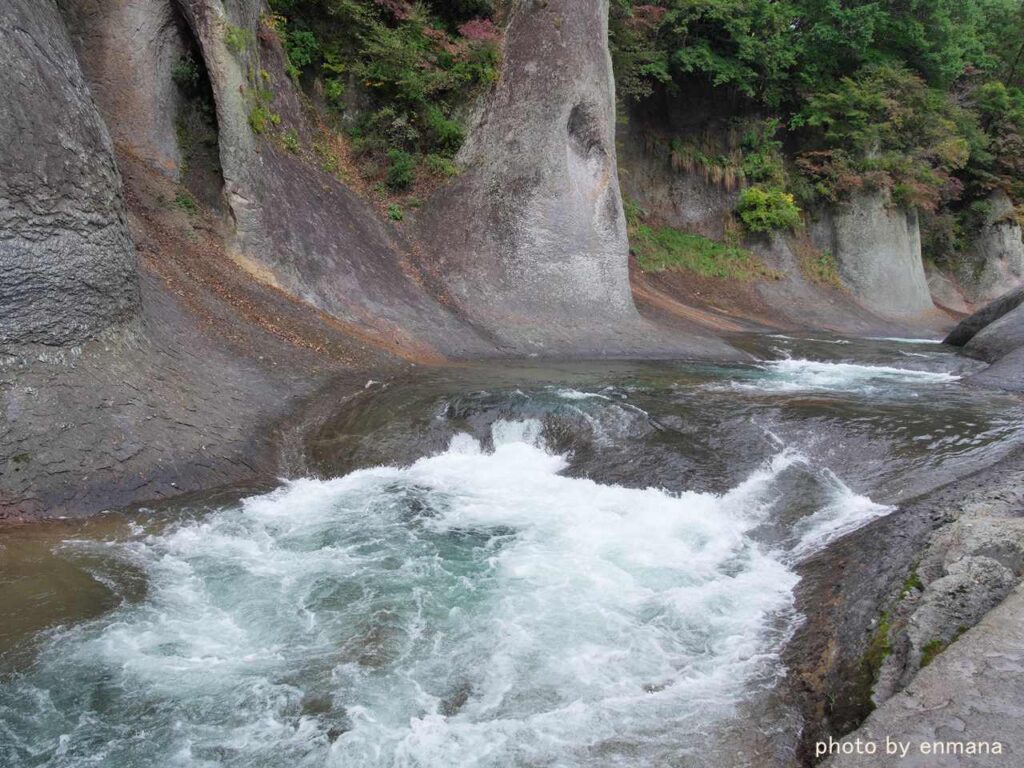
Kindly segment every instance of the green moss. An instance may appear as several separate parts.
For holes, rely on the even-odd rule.
[[[948,643],[938,639],[934,639],[926,644],[922,649],[921,664],[921,668],[927,667],[938,655],[948,647]]]
[[[223,38],[226,46],[233,52],[237,54],[242,53],[255,44],[255,37],[251,31],[225,22],[223,33]]]
[[[198,204],[189,192],[183,189],[179,189],[175,194],[174,205],[190,215],[194,215],[198,213]]]
[[[918,574],[918,568],[916,564],[907,577],[901,589],[900,597],[904,598],[914,591],[923,591],[924,587],[922,582]]]
[[[255,133],[260,134],[265,133],[270,127],[279,125],[281,121],[280,115],[271,110],[270,105],[274,98],[273,92],[267,89],[257,88],[246,91],[250,101],[249,122],[250,126]]]
[[[876,629],[862,658],[862,663],[869,672],[873,682],[877,681],[881,668],[885,661],[891,654],[892,650],[889,636],[891,629],[891,616],[886,610],[880,615]]]
[[[949,642],[946,642],[940,639],[934,639],[928,642],[922,649],[921,663],[919,667],[923,668],[931,664],[934,659],[967,631],[968,627],[960,625]]]

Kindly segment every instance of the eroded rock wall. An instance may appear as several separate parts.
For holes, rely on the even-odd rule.
[[[188,49],[183,19],[173,0],[58,0],[84,72],[114,140],[122,142],[153,167],[175,179],[179,177],[182,159],[177,134],[176,118],[180,110],[181,92],[174,80],[174,71]]]
[[[994,300],[1009,291],[1024,284],[1024,240],[1021,227],[1015,216],[1014,206],[1005,193],[995,192],[989,198],[988,212],[981,228],[957,271],[961,290],[969,301],[979,306]]]
[[[809,229],[817,247],[830,251],[836,260],[842,280],[864,306],[883,317],[905,318],[923,315],[934,310],[922,259],[920,229],[916,212],[894,206],[888,194],[880,191],[859,194],[820,215]]]
[[[668,342],[643,324],[632,302],[628,273],[628,243],[617,175],[614,92],[607,42],[608,0],[517,0],[511,8],[500,80],[483,107],[459,158],[467,169],[458,180],[435,195],[423,213],[421,233],[432,271],[470,320],[498,338],[505,349],[515,353],[639,354]],[[674,342],[695,352],[702,341],[680,337]]]
[[[0,124],[0,346],[24,343],[59,345],[79,343],[132,315],[138,303],[134,250],[128,229],[118,170],[115,164],[109,134],[96,109],[54,0],[5,0],[0,5],[0,99],[4,112]]]

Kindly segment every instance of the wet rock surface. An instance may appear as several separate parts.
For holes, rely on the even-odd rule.
[[[136,320],[81,346],[61,349],[25,345],[0,359],[0,520],[89,515],[108,509],[225,485],[273,482],[281,470],[287,438],[278,428],[281,420],[325,382],[335,379],[339,394],[362,387],[364,369],[387,370],[402,363],[357,333],[285,294],[255,283],[225,255],[216,219],[192,216],[166,203],[174,185],[143,161],[121,156],[134,238],[138,242],[142,311]]]
[[[133,248],[110,138],[96,108],[53,0],[8,0],[0,8],[0,100],[4,105],[4,118],[0,122],[0,348],[16,343],[75,344],[131,317],[138,304]]]
[[[869,729],[883,711],[922,712],[928,705],[923,705],[917,681],[932,676],[944,656],[974,643],[983,633],[970,628],[985,617],[1012,590],[1020,575],[1021,515],[1024,510],[1024,454],[1019,449],[1003,461],[932,492],[835,543],[828,554],[808,561],[801,569],[802,582],[797,591],[799,609],[809,617],[787,649],[788,689],[805,714],[801,760],[813,765],[815,743],[850,733],[850,738],[884,738],[884,732]],[[967,678],[972,670],[961,668],[944,682],[949,712],[964,710],[974,705],[973,694],[985,687]],[[1012,643],[1024,626],[1009,620],[1011,613],[1000,620],[991,644]],[[989,729],[983,718],[973,717],[971,727],[950,738],[984,738]],[[906,720],[889,719],[885,726],[894,737],[905,732],[910,739],[916,732]],[[892,698],[873,715],[875,695]],[[993,700],[1016,697],[1013,691],[999,690]],[[926,651],[930,663],[915,677]],[[837,765],[872,765],[889,763],[836,762]],[[997,688],[1001,682],[992,678],[987,684]],[[867,729],[855,730],[867,718]],[[956,693],[961,686],[965,694],[959,699]]]
[[[831,759],[824,764],[830,768],[855,768],[871,766],[912,766],[916,768],[960,768],[964,766],[1001,768],[1015,764],[1024,749],[1024,731],[1019,727],[1024,714],[1024,687],[1017,684],[1024,670],[1024,588],[1019,585],[1006,600],[923,670],[906,689],[889,700],[870,715],[864,725],[848,738],[884,745],[886,737],[902,741],[907,747],[907,754],[843,755]],[[935,743],[955,745],[937,752]],[[994,754],[994,746],[998,742],[1000,754]]]
[[[1014,391],[1024,391],[1024,289],[1019,288],[1006,294],[961,322],[946,338],[945,343],[963,348],[963,353],[992,363],[990,367],[972,376],[970,380],[974,384]]]

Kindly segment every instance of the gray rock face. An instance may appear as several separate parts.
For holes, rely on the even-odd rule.
[[[458,159],[468,168],[457,181],[436,195],[425,211],[421,238],[431,252],[433,272],[469,319],[495,336],[509,352],[555,354],[569,350],[595,354],[638,353],[666,343],[653,329],[645,328],[633,304],[628,275],[628,242],[617,177],[613,83],[607,43],[608,0],[517,0],[510,13],[501,77]],[[686,338],[676,342],[685,355]],[[691,352],[702,343],[691,340]],[[713,348],[728,353],[720,343]]]
[[[968,299],[977,304],[993,301],[1008,291],[1024,284],[1024,241],[1020,224],[1016,221],[1013,203],[1002,191],[991,194],[989,201],[989,211],[985,221],[958,271],[958,276],[961,287]]]
[[[823,764],[828,768],[1002,768],[1019,763],[1019,757],[1024,751],[1024,730],[1019,727],[1024,714],[1024,687],[1019,684],[1024,664],[1024,587],[1018,587],[1006,600],[919,674],[910,686],[874,711],[863,726],[842,740],[850,744],[850,754],[834,756]],[[906,743],[906,753],[886,754],[885,737]],[[857,739],[878,745],[877,754],[855,754]],[[939,753],[933,745],[937,742],[944,744]],[[973,743],[974,747],[969,757],[966,749]]]
[[[974,357],[990,362],[994,362],[1007,355],[1016,349],[1024,346],[1024,306],[1019,306],[986,326],[971,338],[964,347],[964,352]]]
[[[210,80],[216,107],[225,197],[235,230],[231,256],[258,280],[275,287],[352,326],[353,333],[421,358],[491,354],[494,348],[440,304],[412,276],[373,209],[331,175],[281,147],[277,137],[291,130],[302,146],[309,146],[316,134],[306,120],[304,106],[284,70],[283,55],[275,36],[261,24],[262,0],[188,0],[181,3],[186,20],[199,45]],[[261,136],[253,130],[249,117],[257,105],[275,116]],[[242,45],[228,45],[228,31]]]
[[[667,225],[689,232],[694,232],[713,239],[721,239],[732,216],[738,193],[708,182],[699,174],[673,170],[671,163],[670,152],[667,138],[657,142],[647,141],[638,120],[632,120],[620,128],[618,160],[620,181],[623,196]]]
[[[183,20],[173,0],[59,0],[84,72],[114,140],[122,142],[153,167],[174,178],[178,178],[181,162],[175,122],[181,96],[173,78],[174,69],[186,51]]]
[[[945,343],[963,348],[965,354],[994,364],[969,379],[972,383],[1014,391],[1024,391],[1024,288],[1018,288],[999,298],[964,320],[946,337]]]
[[[131,316],[138,303],[134,255],[109,134],[97,112],[58,11],[52,0],[5,0],[0,6],[0,101],[5,107],[0,126],[0,345],[32,342],[55,345],[78,343]]]
[[[963,294],[961,288],[953,278],[930,263],[926,263],[925,268],[927,281],[933,301],[937,306],[963,314],[971,314],[972,306]]]
[[[866,307],[883,316],[897,318],[913,317],[934,310],[922,261],[919,225],[916,213],[893,207],[888,194],[879,192],[861,194],[829,211],[811,226],[811,233],[818,247],[830,251],[837,260],[843,281]]]
[[[1007,293],[987,305],[959,323],[945,338],[944,343],[954,346],[964,346],[980,331],[987,326],[1015,309],[1024,303],[1024,287]]]

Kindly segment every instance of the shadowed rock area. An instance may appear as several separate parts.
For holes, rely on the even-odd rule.
[[[957,325],[947,337],[945,343],[962,348],[963,354],[992,363],[990,367],[971,377],[970,381],[976,384],[1014,391],[1024,391],[1024,289],[1018,288],[997,299]]]

